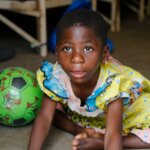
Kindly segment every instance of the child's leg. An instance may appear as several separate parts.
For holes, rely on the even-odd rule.
[[[124,136],[123,139],[123,147],[126,148],[138,148],[136,149],[145,148],[150,148],[150,144],[145,143],[139,138],[135,135],[133,134],[129,134],[128,136]]]
[[[104,147],[104,138],[94,138],[88,137],[86,134],[82,133],[84,134],[79,134],[76,136],[75,137],[72,143],[73,150],[81,150],[79,149],[85,150],[89,150],[93,149],[96,150],[103,149]],[[126,148],[130,148],[128,149],[135,148],[139,149],[142,148],[150,148],[150,144],[147,144],[142,141],[135,135],[129,134],[131,135],[125,136],[123,138],[123,147]]]

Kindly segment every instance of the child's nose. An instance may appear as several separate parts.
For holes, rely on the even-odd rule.
[[[71,57],[71,63],[84,63],[84,57],[82,53],[78,52],[74,52]]]

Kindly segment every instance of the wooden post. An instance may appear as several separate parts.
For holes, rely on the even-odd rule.
[[[92,0],[92,8],[95,12],[97,9],[97,0]]]
[[[144,12],[145,4],[145,0],[140,0],[139,9],[139,21],[142,22],[144,20],[145,16]]]
[[[40,42],[42,44],[47,42],[47,27],[46,12],[46,4],[45,6],[46,0],[36,0],[37,6],[38,11],[40,12],[40,16],[38,17],[37,18],[37,33],[38,39]],[[46,57],[48,52],[47,51],[47,45],[42,45],[40,48],[40,54],[42,57]]]
[[[121,26],[120,23],[121,25],[120,14],[120,0],[117,0],[116,5],[117,5],[116,8],[116,31],[120,31]]]

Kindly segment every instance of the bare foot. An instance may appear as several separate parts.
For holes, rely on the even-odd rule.
[[[92,128],[86,128],[86,130],[85,128],[83,132],[86,133],[87,137],[92,138],[104,138],[104,134],[99,132],[97,132]]]
[[[76,136],[75,137],[72,143],[72,150],[99,150],[104,148],[104,140],[100,138],[95,138],[87,137],[89,136],[85,133],[81,133],[83,134],[79,134]]]

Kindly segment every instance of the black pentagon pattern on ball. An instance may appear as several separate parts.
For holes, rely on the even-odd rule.
[[[23,118],[18,118],[20,119],[16,119],[13,121],[13,125],[24,125],[26,122],[27,121]]]
[[[25,80],[21,77],[17,77],[13,78],[12,82],[12,86],[17,88],[20,89],[23,87],[27,84]]]

